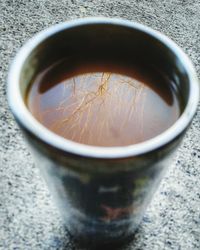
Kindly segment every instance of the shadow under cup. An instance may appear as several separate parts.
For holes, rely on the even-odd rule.
[[[79,20],[60,24],[42,32],[27,43],[18,54],[13,63],[8,77],[8,95],[10,107],[30,146],[35,156],[35,162],[40,168],[68,228],[78,239],[91,240],[98,242],[108,242],[122,240],[132,234],[136,229],[153,194],[159,183],[172,154],[179,144],[195,113],[198,101],[198,82],[194,69],[186,55],[171,41],[159,33],[139,24],[121,20],[101,18]],[[162,134],[146,142],[130,146],[105,148],[82,145],[65,139],[53,133],[44,127],[30,114],[24,102],[25,95],[28,87],[36,75],[51,64],[63,58],[88,57],[89,54],[92,59],[99,60],[106,57],[116,61],[139,62],[153,65],[165,74],[181,98],[182,115],[174,125]]]

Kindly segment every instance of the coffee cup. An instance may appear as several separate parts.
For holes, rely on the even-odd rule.
[[[199,98],[199,88],[197,76],[193,65],[181,49],[172,41],[164,35],[141,24],[119,19],[101,18],[85,18],[58,24],[43,31],[32,38],[23,46],[14,59],[10,68],[8,78],[8,99],[11,110],[35,158],[35,163],[39,168],[60,211],[65,225],[69,228],[71,233],[81,240],[99,242],[114,242],[123,240],[133,234],[137,228],[151,199],[172,159],[172,155],[178,147],[195,114]],[[153,62],[173,83],[182,98],[181,115],[173,125],[161,134],[144,142],[128,146],[108,147],[101,147],[86,145],[68,140],[54,133],[38,122],[29,111],[25,103],[25,96],[33,78],[48,65],[65,56],[72,56],[78,53],[85,54],[88,50],[101,52],[107,50],[114,57],[120,50],[120,55],[129,55],[130,62],[134,57]],[[120,56],[115,59],[120,61]]]

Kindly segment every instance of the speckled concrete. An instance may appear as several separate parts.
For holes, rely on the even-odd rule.
[[[93,0],[58,0],[54,1],[46,0],[0,0],[0,246],[0,250],[19,249],[28,250],[43,249],[80,249],[62,225],[61,220],[39,171],[34,165],[32,157],[29,152],[8,108],[6,98],[6,77],[9,63],[23,42],[44,28],[56,23],[78,17],[89,16],[104,16],[119,17],[140,22],[160,31],[167,35],[180,45],[191,58],[196,67],[199,76],[200,74],[200,6],[199,0]],[[151,250],[172,249],[181,250],[200,249],[200,113],[200,107],[191,127],[187,134],[183,143],[152,201],[135,236],[134,240],[127,246],[119,249],[127,250],[146,249]]]

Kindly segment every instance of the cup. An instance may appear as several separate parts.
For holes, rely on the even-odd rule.
[[[59,208],[64,221],[71,233],[79,239],[90,240],[97,242],[116,242],[132,235],[137,228],[152,197],[175,150],[178,146],[191,122],[197,107],[199,96],[199,89],[197,77],[193,66],[189,59],[177,45],[168,38],[160,33],[140,24],[124,20],[104,18],[85,18],[59,24],[42,31],[27,42],[18,53],[11,66],[8,77],[8,97],[10,108],[28,143],[35,157],[35,163],[40,169],[55,200],[56,204]],[[178,120],[167,130],[154,138],[135,145],[119,147],[99,147],[80,144],[63,138],[47,129],[34,118],[25,105],[25,94],[33,78],[42,70],[52,63],[64,57],[72,57],[78,55],[84,57],[87,53],[112,56],[116,60],[120,60],[125,57],[130,60],[141,59],[154,65],[162,71],[182,97],[182,113]]]

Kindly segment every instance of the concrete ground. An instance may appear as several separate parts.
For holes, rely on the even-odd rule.
[[[15,249],[29,250],[50,249],[80,249],[74,242],[62,225],[60,217],[37,167],[34,166],[33,159],[29,152],[8,108],[6,97],[6,77],[9,64],[13,57],[24,42],[39,31],[53,24],[75,18],[87,16],[104,16],[124,18],[142,23],[166,34],[178,44],[190,56],[200,76],[200,4],[199,0],[90,0],[62,0],[58,1],[44,0],[0,0],[0,249],[4,250]],[[134,240],[127,246],[121,249],[127,250],[146,249],[151,250],[172,249],[181,250],[200,249],[200,108],[175,158],[152,201],[135,236]]]

